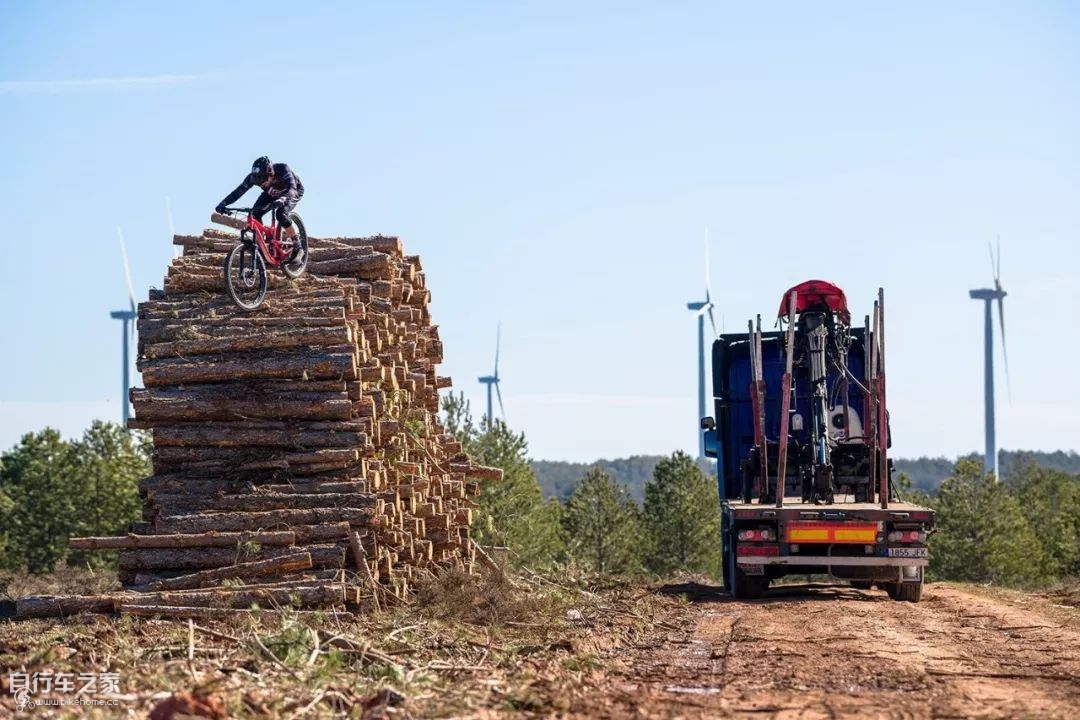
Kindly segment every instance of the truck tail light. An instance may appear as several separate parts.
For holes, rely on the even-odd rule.
[[[748,529],[740,530],[737,536],[740,541],[765,542],[775,541],[777,538],[776,532],[772,528],[764,527],[766,528]]]
[[[927,538],[927,533],[923,531],[902,531],[894,530],[888,534],[888,541],[892,543],[925,543]]]

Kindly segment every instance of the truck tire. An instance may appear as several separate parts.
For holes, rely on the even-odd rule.
[[[903,601],[915,603],[920,602],[922,593],[923,581],[917,582],[893,583],[886,583],[885,588],[890,598],[897,601]]]
[[[746,574],[741,570],[736,567],[735,574],[735,589],[734,596],[738,599],[759,599],[768,586],[768,579],[760,576],[751,576]]]

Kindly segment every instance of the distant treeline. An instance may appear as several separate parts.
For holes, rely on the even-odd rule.
[[[590,464],[555,461],[533,460],[531,464],[544,497],[562,500],[570,496],[576,484],[590,468],[599,467],[627,488],[631,496],[639,503],[643,502],[645,485],[652,479],[656,465],[666,456],[642,455],[610,460],[599,460]],[[972,453],[955,459],[922,457],[915,459],[895,459],[896,471],[907,476],[913,489],[933,495],[945,479],[953,475],[957,463],[961,460],[981,460],[981,455]],[[1077,452],[1005,451],[999,452],[999,462],[1003,480],[1012,477],[1020,467],[1031,464],[1072,475],[1080,474],[1080,456]],[[715,466],[714,460],[698,460],[698,465],[706,474],[713,475]]]

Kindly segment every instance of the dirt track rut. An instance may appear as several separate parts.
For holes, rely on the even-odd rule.
[[[918,605],[890,601],[884,592],[817,586],[776,588],[763,601],[737,602],[698,586],[686,586],[692,602],[681,610],[677,621],[649,647],[636,648],[572,704],[572,714],[587,717],[652,718],[744,717],[782,720],[847,717],[882,718],[1071,718],[1080,712],[1080,610],[1062,609],[1059,614],[950,587],[931,585]]]

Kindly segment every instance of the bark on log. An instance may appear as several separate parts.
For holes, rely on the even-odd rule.
[[[321,274],[344,275],[366,280],[385,279],[392,277],[394,272],[394,268],[389,255],[381,252],[375,252],[369,255],[358,255],[323,261],[312,260],[308,266],[310,272]]]
[[[109,613],[114,611],[114,600],[112,596],[102,595],[103,596],[73,597],[63,597],[45,596],[21,598],[15,601],[15,609],[14,618],[19,619],[65,617],[85,613]]]
[[[370,247],[378,252],[391,253],[400,257],[403,253],[402,242],[398,237],[378,236],[356,238],[350,237],[309,238],[309,244],[315,243],[321,246],[333,247],[338,245],[348,247]]]
[[[255,332],[266,329],[271,331],[284,328],[305,328],[338,327],[346,322],[344,309],[332,308],[324,308],[319,312],[312,311],[311,315],[287,317],[265,317],[261,316],[218,319],[214,325],[204,325],[198,328],[198,336],[210,338],[220,338],[231,337],[240,332]],[[191,325],[173,320],[155,320],[146,319],[138,321],[139,344],[141,349],[147,345],[184,339],[187,335],[191,334]]]
[[[355,347],[346,345],[321,348],[320,353],[304,350],[286,350],[219,356],[200,356],[196,359],[168,358],[153,360],[141,360],[136,364],[148,388],[171,385],[274,379],[355,379],[357,375]]]
[[[239,230],[245,230],[248,226],[246,220],[233,216],[215,212],[210,215],[210,222]]]
[[[274,559],[296,553],[297,547],[267,547],[245,553],[233,548],[156,548],[122,550],[118,559],[118,567],[124,570],[197,569],[227,567],[242,562]],[[344,559],[344,550],[336,545],[314,545],[303,548],[311,555],[313,567],[341,567]]]
[[[319,448],[356,448],[367,444],[367,438],[362,432],[300,429],[285,429],[275,430],[243,427],[235,428],[201,425],[193,428],[173,426],[156,428],[153,439],[156,448],[194,446],[224,448],[258,447],[285,448],[296,450]]]
[[[268,494],[239,495],[218,497],[205,497],[171,494],[156,494],[152,501],[155,508],[163,515],[180,515],[195,512],[256,512],[286,509],[307,509],[349,507],[374,508],[378,500],[374,495],[357,493],[349,494],[324,493],[320,494]]]
[[[225,567],[202,571],[156,582],[150,584],[147,589],[153,591],[176,590],[184,590],[220,584],[223,580],[246,580],[258,577],[281,575],[310,569],[314,565],[310,552],[293,552],[293,553],[266,560],[240,563]]]
[[[200,592],[166,591],[154,592],[125,598],[123,605],[131,607],[135,606],[148,607],[152,606],[217,607],[248,608],[255,604],[264,609],[275,609],[285,607],[306,607],[339,604],[345,601],[344,586],[339,583],[312,586],[220,589]]]
[[[255,543],[268,546],[287,546],[296,544],[296,534],[291,531],[276,531],[278,532],[248,533],[212,532],[193,534],[146,535],[129,534],[125,536],[111,537],[86,537],[69,539],[69,548],[73,550],[94,550],[144,548],[181,548],[236,547],[244,543]]]
[[[178,357],[184,358],[197,355],[214,355],[230,353],[246,353],[258,350],[339,346],[351,342],[353,338],[347,326],[343,323],[337,326],[305,328],[300,327],[258,332],[236,328],[231,336],[181,339],[142,346],[141,355],[147,359]]]
[[[172,606],[146,606],[124,603],[117,603],[116,610],[119,614],[180,619],[226,620],[241,617],[250,617],[253,611],[248,609],[216,608]],[[355,618],[354,613],[334,610],[333,617],[338,620],[347,621]],[[294,610],[292,614],[302,616],[324,616],[327,611]]]
[[[366,527],[375,515],[370,508],[345,508],[330,509],[284,510],[264,512],[238,513],[220,513],[201,515],[160,517],[155,522],[155,527],[160,532],[173,533],[199,533],[215,530],[227,532],[253,531],[280,528],[290,528],[294,526],[328,524],[346,522],[359,527]]]
[[[348,420],[352,413],[352,403],[347,398],[325,393],[305,393],[301,396],[284,394],[278,397],[252,396],[230,396],[225,392],[218,396],[207,393],[201,396],[193,392],[193,388],[178,390],[168,388],[146,389],[134,388],[129,394],[140,426],[154,426],[177,421],[232,420],[249,419],[287,420],[294,419],[334,420]]]

